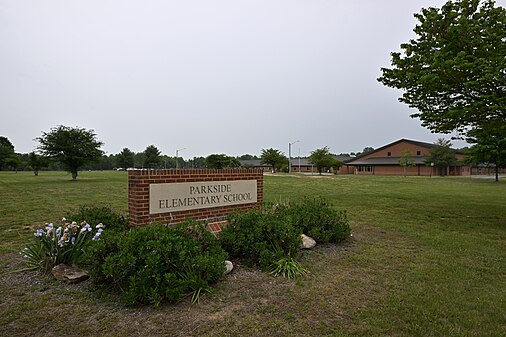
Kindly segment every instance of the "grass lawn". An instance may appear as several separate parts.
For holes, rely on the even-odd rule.
[[[216,286],[213,293],[203,297],[200,304],[191,306],[189,300],[155,309],[148,307],[124,307],[111,297],[94,293],[87,288],[87,284],[65,285],[35,272],[11,273],[22,267],[19,251],[38,225],[59,220],[67,211],[83,205],[107,205],[120,212],[127,213],[127,172],[81,172],[77,182],[70,182],[70,175],[60,172],[42,172],[38,178],[29,173],[0,172],[0,336],[101,336],[152,335],[181,336],[506,336],[506,181],[495,182],[487,179],[423,177],[344,176],[265,176],[264,181],[266,202],[306,196],[322,196],[330,200],[336,208],[348,210],[354,236],[339,246],[321,246],[303,255],[302,263],[311,272],[309,276],[298,280],[288,280],[240,267]]]

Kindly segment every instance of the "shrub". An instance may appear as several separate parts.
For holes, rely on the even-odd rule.
[[[301,266],[296,260],[291,257],[283,257],[274,262],[274,267],[270,274],[276,276],[280,275],[286,278],[292,279],[293,278],[300,277],[305,275],[309,272]]]
[[[246,212],[237,212],[228,216],[228,225],[224,227],[219,236],[222,246],[229,254],[233,258],[242,260],[245,265],[252,267],[256,266],[264,270],[272,270],[276,261],[284,257],[291,257],[296,258],[299,252],[300,244],[300,233],[295,227],[291,225],[290,218],[282,213],[265,212],[253,209]]]
[[[119,292],[122,298],[127,304],[148,303],[158,306],[164,301],[175,302],[179,300],[186,294],[193,294],[192,301],[198,301],[201,292],[210,290],[210,285],[218,280],[224,273],[224,263],[226,256],[217,239],[203,225],[192,221],[188,221],[176,227],[169,227],[162,225],[151,225],[144,228],[134,228],[127,232],[119,233],[114,237],[110,237],[95,247],[95,259],[91,271],[95,284]]]
[[[290,202],[286,205],[278,206],[274,212],[289,214],[292,220],[293,225],[305,234],[311,237],[318,242],[325,243],[337,243],[344,240],[350,235],[351,231],[346,211],[338,211],[332,208],[331,204],[323,198],[305,198],[295,202]]]
[[[56,228],[52,223],[46,224],[45,228],[38,229],[34,234],[32,241],[23,251],[24,256],[29,269],[41,269],[44,271],[48,271],[53,267],[61,263],[69,265],[79,264],[85,257],[85,248],[91,243],[89,242],[98,240],[102,233],[104,225],[100,224],[95,226],[95,234],[92,227],[87,223],[83,223],[79,226],[76,222],[66,223]]]
[[[72,219],[79,223],[84,221],[90,223],[102,223],[106,225],[109,230],[127,230],[130,228],[128,220],[124,216],[120,214],[115,212],[108,207],[102,206],[81,206],[79,209],[73,212],[68,212],[66,216],[67,219]]]

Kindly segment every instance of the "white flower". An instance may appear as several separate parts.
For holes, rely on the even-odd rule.
[[[101,236],[102,231],[100,228],[99,230],[94,236],[92,239],[94,241],[99,240],[100,234]]]
[[[86,223],[85,226],[84,225],[81,229],[81,233],[87,231],[91,231],[92,229],[88,223]]]
[[[99,224],[94,227],[98,229],[100,228],[104,228],[106,226],[101,223],[99,223]]]

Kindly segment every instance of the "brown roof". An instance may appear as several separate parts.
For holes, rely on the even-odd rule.
[[[413,140],[405,139],[401,139],[383,146],[372,151],[367,153],[362,154],[345,163],[351,165],[369,165],[374,164],[369,160],[372,159],[381,158],[385,160],[379,160],[378,163],[374,163],[377,165],[391,165],[395,163],[385,159],[390,158],[396,160],[395,164],[399,163],[399,157],[382,157],[370,158],[364,161],[360,161],[360,158],[373,154],[391,146],[395,145],[399,143],[404,142],[419,146],[424,147],[429,149],[437,146],[436,144],[417,141]],[[412,156],[415,160],[415,164],[425,164],[424,159],[428,157],[418,156]],[[455,149],[456,153],[463,154],[462,152],[456,150]]]

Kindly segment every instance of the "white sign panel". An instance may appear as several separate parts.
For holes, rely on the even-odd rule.
[[[253,203],[257,202],[257,180],[235,180],[230,181],[195,182],[150,184],[150,192],[149,196],[150,210],[150,214],[155,214],[216,207]]]

